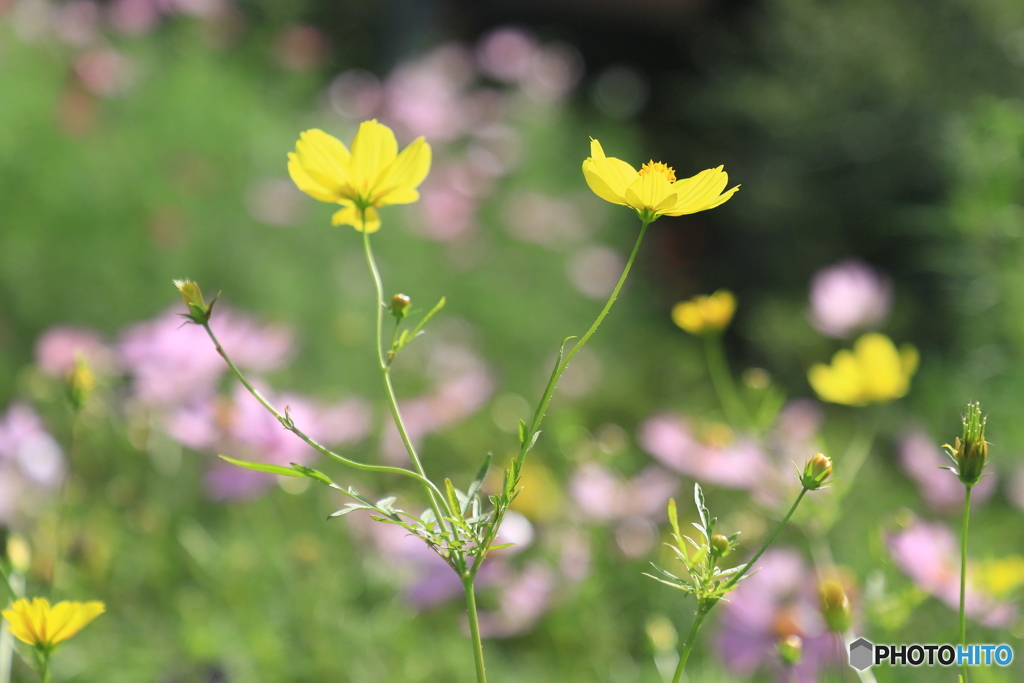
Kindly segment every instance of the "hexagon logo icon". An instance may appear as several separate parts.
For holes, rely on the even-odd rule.
[[[873,644],[862,637],[849,644],[849,658],[851,666],[862,672],[873,664]]]

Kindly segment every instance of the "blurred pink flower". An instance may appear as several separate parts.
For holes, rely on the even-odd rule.
[[[812,325],[822,334],[832,337],[844,337],[859,329],[874,328],[886,319],[890,310],[892,294],[891,281],[860,260],[848,259],[819,271],[812,277],[810,293],[811,310],[810,315]]]
[[[556,579],[550,568],[538,562],[528,563],[520,572],[502,580],[498,598],[499,609],[492,611],[481,611],[479,616],[481,633],[484,637],[498,638],[514,636],[529,630],[549,608],[556,586]]]
[[[474,195],[473,188],[466,181],[466,170],[455,165],[441,166],[427,178],[421,189],[421,200],[418,204],[418,214],[420,218],[419,232],[430,238],[440,242],[452,242],[464,237],[476,228],[476,215],[478,200]]]
[[[949,459],[938,446],[923,430],[916,429],[905,433],[899,438],[899,457],[902,468],[915,483],[930,508],[940,512],[952,512],[962,509],[965,495],[965,488],[955,473],[939,468],[950,465]],[[983,477],[972,490],[972,508],[988,499],[996,489],[997,477],[993,472]]]
[[[525,77],[538,47],[536,38],[530,33],[517,27],[505,26],[493,30],[480,40],[476,49],[476,57],[480,70],[487,76],[506,83],[516,83]]]
[[[53,19],[55,33],[63,42],[76,47],[84,47],[96,42],[99,36],[98,29],[100,11],[98,5],[91,0],[74,0],[56,7]]]
[[[378,78],[370,72],[360,69],[350,69],[343,72],[333,79],[328,88],[327,94],[330,105],[338,114],[352,120],[359,121],[371,118],[375,115],[383,99],[383,88]]]
[[[423,397],[403,400],[400,404],[407,432],[413,443],[418,445],[427,434],[438,432],[476,412],[486,404],[494,390],[493,380],[483,361],[468,348],[455,344],[445,344],[433,350],[429,363],[428,374],[435,375],[436,387]],[[398,464],[405,462],[407,455],[399,434],[392,421],[388,420],[384,428],[382,455],[387,462]]]
[[[552,43],[542,47],[531,55],[528,68],[519,80],[522,91],[530,98],[540,102],[549,103],[562,99],[574,89],[583,74],[583,60],[578,50],[567,43]]]
[[[576,245],[586,240],[589,235],[589,229],[579,206],[573,201],[528,190],[518,190],[509,194],[505,200],[502,209],[502,218],[509,234],[522,241],[538,244],[547,248],[559,250]],[[615,273],[616,280],[621,271]]]
[[[318,456],[317,452],[294,434],[286,430],[244,387],[236,386],[230,403],[224,398],[206,399],[176,410],[167,417],[167,432],[180,443],[197,450],[215,451],[242,460],[287,466],[291,463],[308,464]],[[262,394],[281,411],[287,407],[297,427],[314,440],[328,447],[357,442],[366,435],[370,424],[370,410],[363,399],[349,399],[330,405],[324,405],[294,394],[277,394],[257,385]],[[273,476],[243,469],[222,461],[216,461],[207,476],[207,490],[213,499],[239,498],[258,494],[276,482]]]
[[[887,536],[886,543],[891,556],[903,572],[921,589],[933,595],[954,610],[959,610],[960,562],[959,542],[951,531],[940,522],[928,523],[915,518],[909,526]],[[1016,607],[996,600],[980,592],[968,582],[965,605],[966,615],[989,627],[1006,627],[1016,616]],[[971,564],[969,560],[967,577],[971,577]]]
[[[327,37],[322,31],[314,26],[297,24],[286,27],[277,34],[274,43],[275,54],[280,65],[291,71],[308,71],[318,67],[328,58],[329,50]]]
[[[123,333],[117,348],[121,364],[132,377],[132,394],[143,403],[163,405],[188,404],[200,396],[210,394],[227,367],[203,329],[193,324],[184,324],[179,306],[157,318],[134,325]],[[219,306],[211,321],[211,327],[235,363],[241,368],[264,372],[280,367],[292,351],[292,333],[287,327],[276,325],[259,325],[249,317]]]
[[[110,48],[97,48],[86,51],[74,59],[73,68],[80,81],[90,93],[100,96],[113,96],[124,92],[131,84],[135,75],[134,65],[128,57]]]
[[[54,490],[63,477],[65,466],[63,453],[57,441],[46,430],[42,421],[36,412],[27,404],[17,403],[10,406],[7,412],[0,417],[0,522],[9,523],[22,516],[38,514],[47,502],[47,493]]]
[[[161,12],[157,0],[114,0],[107,7],[108,20],[117,31],[130,35],[143,35],[150,32],[159,22],[161,18]]]
[[[743,438],[732,441],[722,446],[704,443],[697,439],[684,419],[676,415],[663,413],[652,417],[645,421],[640,429],[639,440],[641,447],[670,469],[688,476],[704,484],[717,485],[733,488],[753,489],[758,485],[770,465],[762,449],[753,441]]]
[[[402,137],[412,138],[423,135],[434,143],[453,140],[471,129],[473,122],[465,91],[475,76],[473,62],[464,46],[452,43],[438,47],[423,57],[400,65],[391,72],[384,85],[384,117]]]
[[[80,355],[94,372],[102,374],[109,374],[115,371],[117,362],[113,350],[106,346],[98,332],[85,328],[70,326],[55,326],[44,332],[36,341],[35,350],[36,363],[45,374],[55,378],[62,378],[75,367],[76,357]]]
[[[747,576],[729,596],[729,601],[722,603],[721,625],[715,639],[716,648],[728,668],[739,676],[750,677],[761,666],[770,665],[779,670],[781,680],[794,680],[800,683],[815,683],[818,679],[817,672],[823,667],[842,661],[843,645],[839,636],[828,631],[819,612],[815,574],[808,569],[799,555],[793,551],[773,548],[765,552],[756,565],[754,573]],[[777,642],[791,635],[797,635],[803,640],[803,659],[793,668],[794,679],[786,679],[776,651]]]

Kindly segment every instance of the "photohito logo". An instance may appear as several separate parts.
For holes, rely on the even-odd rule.
[[[861,671],[871,666],[885,662],[894,666],[920,666],[924,665],[959,666],[963,664],[971,666],[1009,665],[1013,659],[1013,649],[1005,644],[983,644],[966,646],[945,644],[876,645],[862,637],[849,644],[849,658],[851,666]]]

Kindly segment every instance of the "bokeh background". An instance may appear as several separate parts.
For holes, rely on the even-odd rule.
[[[632,164],[661,159],[685,176],[722,163],[742,190],[715,211],[655,222],[618,306],[561,383],[505,535],[518,545],[492,559],[482,599],[490,677],[495,681],[661,681],[692,618],[692,601],[640,574],[661,557],[665,500],[674,495],[690,521],[692,482],[701,481],[713,512],[752,549],[785,504],[794,484],[778,474],[820,449],[843,465],[868,454],[843,496],[825,491],[783,534],[761,573],[710,619],[688,669],[691,681],[778,680],[775,640],[800,633],[810,653],[796,680],[853,681],[815,612],[814,571],[838,564],[854,603],[857,632],[877,642],[950,642],[956,638],[956,612],[950,607],[961,493],[936,466],[968,400],[983,402],[995,461],[972,514],[972,641],[1020,645],[1024,630],[1014,602],[1024,578],[1024,363],[1024,6],[1015,0],[670,1],[268,0],[0,0],[0,524],[31,547],[28,594],[105,601],[108,612],[59,652],[56,679],[81,682],[472,681],[473,673],[457,581],[415,542],[356,515],[325,521],[345,501],[327,490],[222,467],[214,456],[317,463],[224,376],[219,360],[195,329],[181,326],[172,278],[190,277],[214,294],[227,349],[317,435],[363,461],[402,462],[373,369],[372,287],[355,231],[329,226],[331,209],[297,192],[286,175],[285,158],[301,131],[316,126],[348,141],[361,120],[377,117],[395,129],[402,145],[423,134],[434,147],[434,164],[418,204],[387,209],[375,243],[388,292],[407,292],[421,313],[445,295],[448,306],[396,365],[398,389],[431,474],[467,482],[488,451],[501,460],[516,448],[515,423],[538,397],[561,338],[584,331],[613,285],[639,227],[634,216],[591,195],[579,171],[591,136]],[[920,350],[920,366],[905,399],[860,409],[817,401],[805,374],[869,329]],[[723,287],[735,293],[740,306],[723,342],[744,398],[764,419],[732,425],[710,383],[702,342],[672,325],[673,303]],[[100,378],[95,393],[73,421],[63,379],[77,351]],[[395,493],[412,509],[424,503],[403,483],[320,464],[315,465],[369,494]],[[951,672],[880,669],[878,681],[933,681]],[[979,669],[978,683],[1021,680],[1023,667]],[[35,680],[19,660],[12,680]]]

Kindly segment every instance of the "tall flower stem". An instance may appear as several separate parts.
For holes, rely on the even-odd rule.
[[[417,473],[425,480],[429,480],[404,423],[390,376],[390,366],[387,360],[383,345],[383,317],[386,304],[384,300],[383,285],[370,243],[369,234],[365,229],[362,233],[365,257],[373,278],[376,294],[376,351],[387,400],[393,420],[400,435],[401,439]],[[428,485],[426,491],[429,497],[431,508],[441,529],[445,528],[444,516],[440,510],[445,497]]]
[[[965,488],[965,497],[962,528],[961,551],[961,567],[959,613],[959,635],[961,644],[966,651],[967,646],[966,631],[966,618],[965,607],[967,563],[967,550],[968,528],[972,485],[967,484]],[[966,661],[961,664],[961,675],[964,683],[968,683],[967,666]]]
[[[760,548],[757,552],[740,571],[734,574],[726,584],[726,588],[733,586],[743,577],[771,544],[777,536],[786,525],[794,513],[802,499],[809,489],[803,488],[785,516],[769,537],[763,542]]]
[[[710,603],[712,604],[699,606],[685,644],[681,653],[672,681],[672,683],[679,683],[683,673],[686,663],[695,643],[697,634],[704,619],[710,610],[714,603]]]
[[[640,231],[623,271],[605,305],[591,326],[564,357],[560,354],[535,412],[529,428],[528,438],[523,441],[516,463],[517,468],[521,467],[533,442],[533,436],[538,432],[555,389],[560,378],[572,359],[598,329],[607,315],[616,300],[636,258],[643,239],[651,220],[643,218]]]
[[[466,600],[469,624],[475,662],[477,683],[486,683],[486,676],[482,642],[480,633],[478,613],[476,602],[474,585],[475,573],[466,572],[461,578],[464,588]]]

